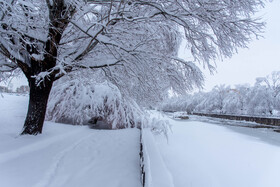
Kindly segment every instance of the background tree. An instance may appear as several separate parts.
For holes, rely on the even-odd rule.
[[[171,109],[174,111],[183,111],[203,113],[220,113],[238,115],[263,116],[280,116],[279,101],[279,95],[275,97],[275,88],[278,86],[270,86],[266,83],[264,78],[257,78],[254,86],[246,85],[238,85],[233,88],[223,85],[219,86],[215,86],[210,92],[201,92],[190,95],[174,98],[168,99],[162,104],[160,108],[167,111]],[[265,77],[273,77],[276,73],[274,72]]]
[[[28,111],[22,134],[41,134],[49,95],[54,81],[71,72],[87,68],[94,69],[101,68],[104,74],[112,83],[116,85],[124,92],[131,95],[137,100],[145,103],[166,97],[166,91],[171,88],[176,92],[181,93],[196,86],[200,87],[203,79],[200,71],[193,62],[188,62],[177,58],[177,53],[180,42],[181,34],[179,28],[184,29],[184,37],[187,41],[187,45],[195,61],[202,62],[211,69],[213,67],[210,62],[219,57],[230,57],[240,47],[246,47],[252,36],[258,36],[264,24],[251,16],[264,4],[261,0],[250,0],[228,1],[211,0],[207,1],[193,0],[189,1],[183,0],[150,0],[146,1],[138,0],[107,0],[103,1],[97,0],[48,0],[44,1],[30,0],[0,0],[0,51],[1,57],[0,66],[1,70],[10,71],[20,68],[27,78],[30,88],[30,98]]]
[[[256,78],[256,85],[264,85],[269,88],[269,89],[273,91],[273,97],[277,97],[279,95],[280,91],[280,71],[274,71],[269,75],[268,75],[265,77],[260,77]]]

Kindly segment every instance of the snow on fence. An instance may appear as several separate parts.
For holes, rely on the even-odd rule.
[[[144,129],[146,128],[140,130],[140,156],[141,178],[142,186],[145,187],[174,187],[173,179],[172,176],[165,163],[160,152],[159,151],[155,141],[154,136],[149,128]]]
[[[228,115],[224,114],[216,114],[198,113],[192,113],[193,115],[206,116],[210,117],[226,119],[235,120],[243,120],[252,122],[256,122],[256,123],[269,125],[280,126],[280,118],[271,118],[263,117],[245,116]]]

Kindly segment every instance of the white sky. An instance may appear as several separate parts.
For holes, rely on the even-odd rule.
[[[209,91],[216,85],[224,84],[233,86],[239,84],[246,84],[244,83],[254,84],[256,77],[263,77],[269,74],[273,71],[280,71],[280,4],[280,0],[274,0],[274,1],[266,3],[266,7],[259,13],[267,23],[265,30],[264,37],[259,40],[252,41],[249,45],[247,49],[239,49],[238,54],[233,55],[232,59],[226,59],[223,61],[217,61],[217,71],[214,75],[210,75],[209,71],[203,70],[205,74],[205,90]],[[179,55],[182,58],[186,58],[180,50]]]

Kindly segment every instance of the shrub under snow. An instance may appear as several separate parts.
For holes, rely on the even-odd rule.
[[[86,125],[100,121],[108,125],[110,129],[140,127],[149,127],[157,131],[166,133],[167,127],[166,121],[150,117],[148,113],[144,111],[131,99],[122,95],[118,87],[107,81],[101,82],[96,82],[89,80],[69,79],[67,80],[63,79],[58,82],[58,84],[55,84],[50,95],[46,118],[52,121],[77,125]]]

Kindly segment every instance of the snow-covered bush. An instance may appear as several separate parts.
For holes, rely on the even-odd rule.
[[[168,125],[166,121],[154,118],[137,105],[131,98],[123,96],[118,87],[107,81],[94,81],[83,77],[82,79],[70,77],[65,77],[58,81],[60,83],[54,85],[50,95],[46,118],[49,120],[57,122],[78,125],[90,125],[100,121],[101,121],[109,126],[107,128],[111,129],[140,127],[150,127],[155,131],[167,133]]]
[[[57,122],[81,125],[88,124],[98,120],[105,121],[113,129],[118,128],[134,127],[140,120],[141,114],[142,112],[135,103],[126,101],[122,96],[118,88],[114,85],[107,81],[100,83],[91,81],[80,81],[78,78],[73,80],[69,80],[59,84],[55,85],[54,86],[50,96],[47,112],[47,119]]]

